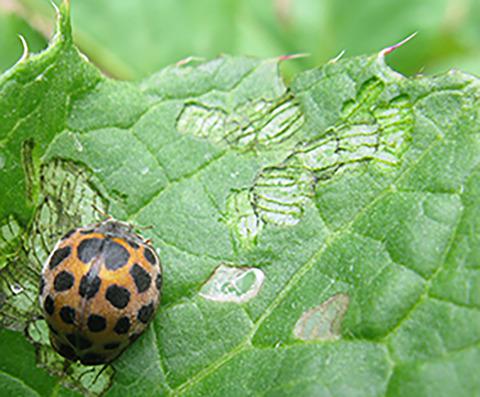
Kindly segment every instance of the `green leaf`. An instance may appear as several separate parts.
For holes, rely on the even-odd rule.
[[[479,83],[475,77],[455,71],[440,76],[405,78],[386,66],[383,54],[344,59],[298,75],[287,88],[278,72],[278,61],[225,56],[209,61],[167,67],[138,84],[119,82],[104,77],[78,53],[71,40],[67,4],[63,6],[57,37],[46,52],[23,61],[0,79],[0,197],[1,241],[0,325],[24,331],[37,350],[38,363],[58,370],[61,361],[48,346],[45,323],[37,319],[36,274],[56,238],[70,227],[102,218],[91,209],[92,202],[115,217],[142,226],[153,226],[143,232],[158,247],[164,270],[165,287],[162,306],[148,331],[112,364],[114,375],[104,377],[101,386],[81,384],[78,367],[60,377],[63,381],[94,395],[106,390],[105,395],[239,396],[250,395],[285,396],[405,396],[477,395],[479,391],[480,296],[477,292],[479,259],[478,198],[480,186]],[[4,331],[13,341],[8,349],[21,351],[21,336]],[[20,387],[29,373],[19,373],[12,387]],[[0,357],[0,368],[5,367],[8,357]]]
[[[0,345],[2,353],[2,357],[0,361],[0,384],[2,388],[2,394],[9,396],[27,396],[36,397],[53,395],[74,396],[80,395],[61,386],[57,380],[49,376],[46,371],[35,366],[35,355],[31,346],[22,335],[14,332],[2,329],[0,332]]]

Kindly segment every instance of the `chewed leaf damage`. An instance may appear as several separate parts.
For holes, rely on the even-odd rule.
[[[227,200],[227,208],[228,224],[232,229],[235,235],[242,245],[247,247],[254,243],[264,224],[254,211],[252,204],[253,200],[252,193],[246,190],[231,193]]]
[[[234,193],[230,198],[228,209],[229,224],[242,244],[254,242],[263,225],[268,223],[278,226],[294,226],[302,219],[305,208],[313,197],[317,184],[327,184],[340,177],[344,173],[363,169],[367,166],[376,168],[382,172],[389,172],[398,169],[413,127],[414,117],[411,102],[407,95],[398,95],[387,101],[379,99],[385,88],[385,83],[375,77],[363,83],[359,88],[355,98],[347,100],[343,103],[341,115],[336,123],[305,141],[296,143],[286,158],[280,162],[262,168],[250,187],[239,193]]]
[[[303,124],[304,118],[298,104],[289,96],[284,96],[271,101],[261,100],[246,102],[236,107],[231,111],[198,102],[186,103],[178,118],[177,128],[180,133],[192,135],[201,138],[208,139],[216,143],[229,145],[236,148],[255,147],[262,147],[267,148],[271,145],[279,144],[287,141],[295,135]]]
[[[113,373],[111,367],[102,372],[76,364],[70,365],[68,373],[65,373],[64,361],[53,350],[50,345],[46,322],[42,319],[38,299],[39,283],[42,266],[55,242],[68,231],[80,224],[89,224],[99,219],[99,211],[107,213],[108,209],[102,197],[92,186],[89,179],[89,174],[82,168],[64,161],[52,161],[41,167],[40,175],[39,206],[36,208],[32,224],[24,231],[13,218],[0,228],[0,256],[3,264],[0,268],[0,326],[19,331],[24,331],[30,341],[35,345],[38,364],[54,375],[62,376],[65,384],[94,396],[100,394],[109,387]]]
[[[259,292],[263,284],[265,277],[263,271],[257,268],[249,267],[233,267],[224,265],[220,265],[202,288],[199,295],[206,299],[218,302],[224,302],[243,303],[248,301],[255,297]]]

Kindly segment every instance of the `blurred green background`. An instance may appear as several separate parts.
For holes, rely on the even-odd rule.
[[[77,43],[84,53],[107,74],[122,79],[140,79],[165,66],[190,56],[211,58],[223,53],[272,57],[288,54],[309,53],[309,57],[293,60],[284,65],[284,73],[290,77],[294,72],[320,65],[346,50],[346,56],[374,53],[401,40],[414,32],[419,32],[415,39],[389,57],[389,64],[404,74],[435,73],[456,68],[480,75],[480,0],[190,0],[71,0],[74,31]],[[23,34],[33,52],[44,47],[53,27],[53,8],[48,0],[0,0],[0,67],[3,71],[14,64],[21,54],[22,50],[17,34]]]

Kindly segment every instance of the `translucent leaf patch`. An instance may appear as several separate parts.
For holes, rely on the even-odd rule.
[[[257,236],[260,233],[264,223],[255,212],[252,203],[253,201],[252,192],[248,190],[244,190],[232,193],[229,197],[227,203],[227,211],[228,223],[237,238],[243,245],[248,246],[254,243]]]
[[[218,302],[223,302],[244,303],[255,297],[259,292],[264,282],[264,272],[257,268],[245,267],[233,267],[224,265],[220,265],[200,291],[200,296],[206,299]]]
[[[303,214],[304,208],[307,200],[313,196],[314,180],[313,175],[303,169],[295,167],[276,167],[263,170],[257,179],[253,188],[253,195],[254,205],[258,214],[265,222],[283,226],[288,226],[295,225],[299,221]]]
[[[334,340],[339,338],[341,334],[341,324],[349,305],[349,297],[345,294],[336,294],[318,306],[313,308],[302,314],[295,326],[294,331],[295,337],[302,340]]]
[[[272,101],[261,100],[244,103],[230,111],[198,102],[190,103],[184,107],[178,119],[177,128],[179,132],[205,138],[217,143],[223,143],[239,148],[243,148],[251,146],[258,147],[266,147],[288,141],[299,129],[303,123],[303,115],[299,108],[298,104],[293,101],[291,97],[286,96]]]

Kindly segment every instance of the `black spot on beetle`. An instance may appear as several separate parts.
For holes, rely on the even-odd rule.
[[[109,350],[113,350],[118,348],[121,344],[122,343],[116,342],[111,342],[104,345],[104,349]]]
[[[105,317],[99,315],[93,314],[91,314],[88,318],[87,322],[88,328],[91,332],[99,332],[103,331],[106,327],[106,321]]]
[[[119,309],[125,308],[128,304],[130,300],[130,294],[129,290],[125,288],[115,284],[113,284],[107,288],[106,295],[106,299],[115,307]]]
[[[81,350],[85,350],[91,347],[93,343],[86,338],[79,334],[75,333],[65,335],[67,339],[73,347]]]
[[[142,293],[149,289],[152,280],[150,274],[142,267],[137,264],[134,264],[130,269],[130,274],[132,277],[136,286],[138,293]]]
[[[145,246],[144,249],[144,256],[147,260],[147,261],[153,265],[156,265],[157,261],[155,256],[151,249],[149,247]]]
[[[57,274],[54,280],[54,287],[55,291],[60,292],[66,291],[70,289],[73,285],[75,280],[74,281],[74,277],[71,272],[65,271],[61,271],[61,272]]]
[[[75,309],[69,306],[63,306],[60,310],[59,314],[60,314],[61,319],[67,324],[73,324],[75,320],[76,314]]]
[[[100,287],[101,283],[101,279],[97,276],[91,277],[90,273],[86,273],[88,274],[83,276],[80,282],[79,289],[79,293],[82,298],[90,299],[94,297],[97,293]]]
[[[131,247],[136,250],[137,249],[139,248],[139,244],[132,240],[128,239],[126,240],[125,240],[130,246]]]
[[[47,314],[52,315],[53,315],[55,307],[54,306],[54,302],[53,298],[49,295],[45,298],[44,303],[44,309]]]
[[[81,241],[77,248],[77,255],[80,260],[84,263],[88,264],[94,257],[99,256],[102,250],[104,243],[104,239],[96,238],[88,238]]]
[[[65,246],[65,247],[57,249],[52,255],[49,262],[49,269],[52,270],[54,269],[61,263],[70,255],[71,251],[71,247],[69,246]]]
[[[128,332],[130,328],[130,321],[128,317],[121,317],[117,322],[115,325],[114,330],[117,334],[124,334]]]
[[[75,353],[75,352],[71,346],[64,344],[60,343],[58,346],[58,353],[69,360],[76,361],[78,358]]]
[[[99,354],[93,353],[88,353],[79,358],[81,363],[84,365],[94,365],[103,364],[107,362],[105,357]]]
[[[154,307],[153,302],[150,303],[141,307],[137,314],[137,316],[138,320],[145,324],[149,321],[154,311]]]
[[[116,242],[111,240],[107,240],[105,244],[103,249],[103,253],[105,260],[105,265],[108,270],[116,270],[124,266],[128,263],[130,256],[127,249],[120,244]]]

